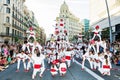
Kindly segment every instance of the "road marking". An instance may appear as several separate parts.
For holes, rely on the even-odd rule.
[[[101,77],[86,67],[84,67],[84,70],[90,74],[98,80],[105,80],[105,79]],[[81,66],[82,66],[79,62],[75,60],[75,63]]]

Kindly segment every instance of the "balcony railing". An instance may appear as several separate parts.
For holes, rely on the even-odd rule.
[[[0,36],[5,37],[12,37],[12,33],[0,33]]]
[[[23,38],[25,36],[22,35],[12,34],[12,38],[13,37]]]
[[[12,22],[12,26],[17,29],[23,31],[24,31],[26,30],[17,25],[13,23]]]

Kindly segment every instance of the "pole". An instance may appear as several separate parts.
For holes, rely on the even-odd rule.
[[[113,40],[112,39],[112,29],[110,16],[108,4],[107,0],[105,0],[107,11],[108,19],[109,25],[109,29],[110,41],[110,48]]]

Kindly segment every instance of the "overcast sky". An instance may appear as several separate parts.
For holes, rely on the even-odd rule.
[[[53,33],[54,27],[51,25],[55,25],[55,21],[53,20],[55,20],[58,15],[59,17],[60,7],[63,3],[64,1],[66,2],[68,6],[70,11],[81,20],[85,18],[89,19],[89,0],[26,0],[25,4],[28,8],[28,9],[33,11],[38,22],[40,26],[44,28],[47,35],[47,38],[49,34],[52,33]]]

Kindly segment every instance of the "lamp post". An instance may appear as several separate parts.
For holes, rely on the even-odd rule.
[[[111,44],[113,40],[112,39],[112,29],[110,16],[108,4],[107,0],[105,0],[107,11],[108,19],[109,25],[109,29],[110,41],[110,46],[111,48]]]

